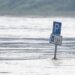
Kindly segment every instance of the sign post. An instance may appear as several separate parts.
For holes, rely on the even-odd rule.
[[[61,33],[61,27],[62,23],[60,22],[53,22],[53,29],[50,39],[50,43],[54,44],[55,46],[54,58],[56,61],[57,57],[56,59],[57,51],[57,46],[62,44],[62,36],[60,35]]]
[[[55,44],[55,50],[54,55],[54,59],[56,59],[57,48],[57,44]]]

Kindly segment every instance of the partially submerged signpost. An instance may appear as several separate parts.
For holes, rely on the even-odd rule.
[[[57,47],[57,46],[62,44],[62,40],[61,31],[61,27],[62,23],[60,22],[55,22],[57,21],[53,22],[53,29],[52,33],[50,37],[50,43],[54,44],[55,46],[54,59],[56,59]]]

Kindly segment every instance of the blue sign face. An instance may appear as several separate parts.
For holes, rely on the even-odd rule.
[[[53,25],[53,30],[52,34],[56,35],[60,35],[61,33],[61,22],[54,22]]]

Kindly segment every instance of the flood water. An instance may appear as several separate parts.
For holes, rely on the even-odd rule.
[[[0,60],[19,60],[38,59],[53,58],[54,52],[54,48],[56,47],[52,44],[49,44],[49,38],[52,31],[53,21],[57,21],[62,22],[62,31],[61,35],[63,36],[62,45],[63,46],[58,46],[58,50],[57,55],[58,58],[75,58],[75,18],[63,18],[65,17],[61,18],[62,17],[56,18],[32,18],[16,17],[0,17]]]

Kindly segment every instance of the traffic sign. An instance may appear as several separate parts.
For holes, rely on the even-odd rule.
[[[54,39],[54,44],[61,45],[62,43],[62,36],[55,36]]]
[[[52,33],[49,40],[49,44],[50,43],[54,44],[54,35]]]
[[[58,22],[54,21],[53,24],[53,30],[52,34],[56,35],[60,35],[61,33],[61,27],[62,23],[60,22]]]
[[[62,23],[60,22],[58,22],[54,21],[53,24],[53,30],[49,40],[49,43],[55,44],[55,47],[54,58],[56,60],[57,46],[62,44],[62,40],[61,31],[61,27]]]

